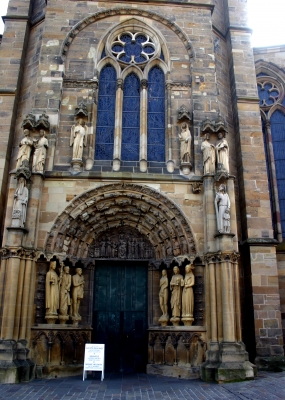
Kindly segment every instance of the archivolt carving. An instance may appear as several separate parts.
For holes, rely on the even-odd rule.
[[[165,25],[176,33],[183,43],[188,52],[190,58],[194,58],[194,52],[192,44],[189,40],[187,36],[181,29],[178,25],[156,12],[138,9],[128,8],[113,8],[98,12],[90,16],[89,16],[77,23],[69,33],[63,43],[61,51],[61,56],[65,56],[68,52],[68,48],[71,44],[76,35],[87,26],[101,19],[117,15],[127,15],[144,17],[153,19],[160,22]]]
[[[119,184],[104,185],[96,189],[92,189],[75,198],[65,210],[57,218],[47,238],[45,249],[48,257],[55,253],[62,257],[78,258],[88,259],[92,247],[105,232],[109,235],[112,230],[120,233],[120,229],[125,232],[127,227],[131,231],[136,230],[149,242],[153,249],[155,259],[171,258],[181,256],[192,257],[196,255],[196,248],[194,238],[186,218],[176,204],[157,191],[148,187],[132,184]]]

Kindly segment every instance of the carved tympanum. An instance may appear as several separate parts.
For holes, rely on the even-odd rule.
[[[105,232],[96,238],[95,242],[90,245],[88,255],[89,257],[93,258],[136,259],[151,259],[154,255],[153,249],[151,243],[141,234],[135,229],[126,227],[124,228],[115,228]]]

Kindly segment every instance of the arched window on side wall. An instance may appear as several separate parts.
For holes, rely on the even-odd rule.
[[[98,103],[97,116],[96,135],[95,158],[97,160],[113,160],[114,138],[115,117],[116,97],[116,71],[114,67],[110,65],[106,65],[102,70],[100,74],[99,84]]]
[[[276,110],[272,115],[270,119],[272,142],[274,155],[276,175],[278,191],[279,202],[280,212],[282,231],[282,237],[285,238],[285,116],[282,111]]]
[[[278,66],[260,59],[256,64],[258,93],[260,101],[260,108],[262,120],[262,125],[269,187],[272,218],[272,224],[275,238],[281,243],[285,238],[285,106],[284,108],[285,100],[284,86],[285,82],[285,74]]]

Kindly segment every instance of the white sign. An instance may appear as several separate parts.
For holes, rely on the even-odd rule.
[[[96,344],[86,343],[85,346],[84,362],[83,377],[83,382],[87,377],[87,371],[101,371],[101,381],[103,381],[104,377],[104,359],[105,345],[103,344]]]

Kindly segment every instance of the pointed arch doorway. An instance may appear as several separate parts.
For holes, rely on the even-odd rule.
[[[101,260],[96,262],[94,293],[93,334],[93,343],[105,343],[105,365],[106,371],[113,372],[144,372],[147,361],[147,344],[146,340],[147,318],[147,261],[134,261],[126,260],[122,261],[110,260]]]

